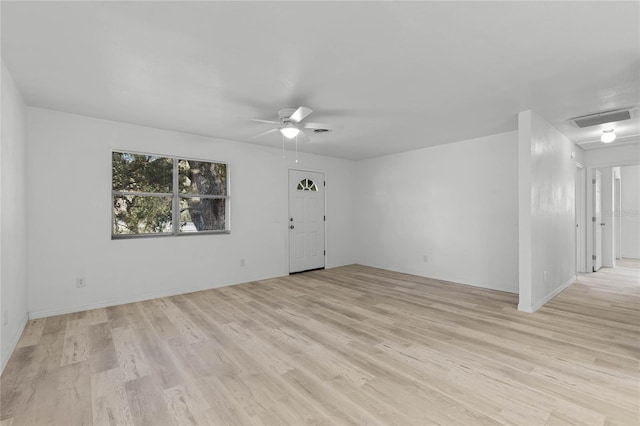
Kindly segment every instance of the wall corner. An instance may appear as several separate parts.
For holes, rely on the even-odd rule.
[[[519,302],[518,309],[527,312],[534,312],[531,305],[532,301],[532,278],[531,228],[531,146],[532,118],[532,111],[528,110],[518,113],[518,249]]]

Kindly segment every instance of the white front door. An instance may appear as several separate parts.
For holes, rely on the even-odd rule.
[[[602,218],[601,181],[601,171],[596,169],[595,172],[595,177],[593,181],[594,219],[593,217],[594,245],[593,272],[598,271],[602,265]]]
[[[324,173],[295,170],[289,170],[289,233],[290,273],[322,268],[325,266],[325,249],[324,245],[325,235],[324,226],[325,222],[324,209]]]

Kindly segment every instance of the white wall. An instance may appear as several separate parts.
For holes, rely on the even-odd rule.
[[[352,188],[354,161],[300,154],[300,163],[295,165],[291,151],[284,161],[280,150],[97,119],[36,108],[28,108],[28,220],[31,225],[29,233],[29,309],[31,318],[214,287],[288,274],[287,180],[289,167],[326,172],[327,248],[327,268],[353,263],[354,245]],[[226,161],[230,162],[232,234],[117,240],[110,240],[111,212],[111,149],[136,151]],[[76,277],[86,277],[87,288],[76,289]],[[239,266],[244,257],[247,266]]]
[[[627,166],[621,167],[621,235],[621,253],[623,258],[631,258],[640,259],[640,166]]]
[[[26,110],[24,101],[3,61],[1,72],[1,101],[0,182],[0,322],[0,371],[3,370],[22,332],[27,320],[27,250],[26,189]]]
[[[403,272],[460,283],[512,292],[518,292],[517,246],[517,132],[511,132],[362,161],[358,163],[357,185],[355,195],[357,201],[358,263]]]
[[[520,299],[518,309],[528,312],[534,312],[575,280],[576,255],[575,242],[575,190],[576,160],[571,158],[571,153],[577,151],[575,145],[540,116],[531,111],[524,111],[519,114],[519,147],[518,152],[519,166],[519,261]]]
[[[617,146],[606,146],[602,148],[585,150],[584,159],[586,165],[592,168],[597,167],[617,166],[626,165],[635,165],[640,164],[640,141],[636,143]]]

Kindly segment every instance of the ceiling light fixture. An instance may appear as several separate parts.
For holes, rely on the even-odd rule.
[[[614,132],[614,129],[611,129],[607,130],[603,130],[603,132],[601,136],[601,141],[604,143],[609,143],[613,142],[616,138],[616,136]]]
[[[298,135],[300,131],[298,128],[292,126],[288,126],[280,129],[280,132],[286,137],[290,139],[294,138]]]

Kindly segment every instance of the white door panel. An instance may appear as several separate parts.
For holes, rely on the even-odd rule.
[[[304,235],[300,234],[294,234],[295,241],[294,248],[294,256],[297,262],[304,259]]]
[[[307,235],[308,246],[307,244],[308,251],[307,256],[312,257],[318,256],[318,237],[317,232],[309,232]]]
[[[602,210],[601,187],[602,186],[601,179],[601,171],[596,169],[595,172],[595,177],[593,183],[594,216],[593,222],[594,230],[594,248],[593,271],[596,272],[601,268],[602,264]]]
[[[297,272],[314,269],[323,268],[325,251],[324,242],[324,177],[323,173],[294,170],[289,170],[289,214],[290,272]]]

